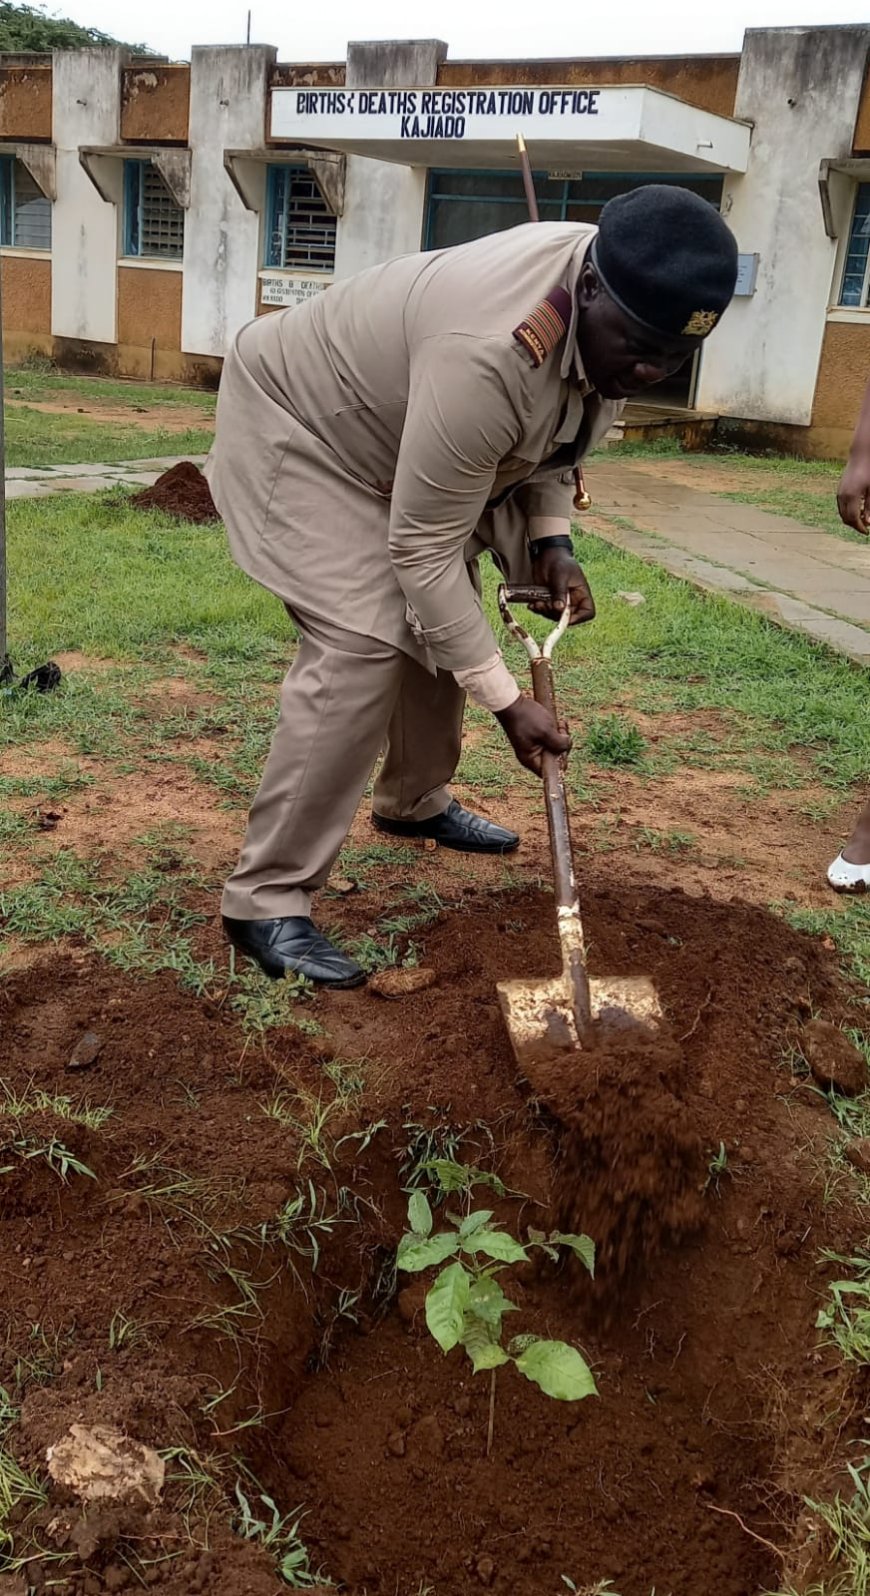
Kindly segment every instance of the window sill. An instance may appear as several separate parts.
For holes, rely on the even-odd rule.
[[[860,307],[833,306],[827,311],[827,322],[832,323],[846,323],[870,325],[870,306]]]
[[[35,248],[15,246],[0,246],[0,257],[42,260],[51,260],[52,252],[50,248]]]
[[[148,270],[167,271],[179,273],[183,272],[183,259],[164,260],[159,258],[141,257],[119,257],[117,263],[119,267]]]

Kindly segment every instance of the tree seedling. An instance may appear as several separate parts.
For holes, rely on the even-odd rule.
[[[555,1260],[566,1247],[593,1273],[595,1250],[591,1237],[554,1231],[548,1234],[530,1229],[528,1248],[494,1224],[492,1210],[470,1210],[464,1217],[447,1213],[450,1229],[434,1231],[432,1210],[424,1191],[416,1189],[407,1203],[410,1230],[403,1235],[397,1251],[397,1268],[411,1274],[444,1264],[426,1296],[425,1312],[428,1329],[445,1354],[461,1345],[472,1362],[472,1372],[493,1371],[487,1453],[491,1446],[495,1370],[509,1362],[548,1395],[559,1400],[576,1401],[598,1393],[593,1376],[581,1354],[569,1344],[532,1335],[514,1336],[505,1347],[502,1343],[504,1315],[517,1311],[496,1277],[509,1267],[529,1261],[529,1248],[538,1248]],[[439,1181],[445,1176],[452,1190],[457,1190],[460,1170],[467,1189],[477,1173],[452,1164],[445,1170],[438,1168]]]

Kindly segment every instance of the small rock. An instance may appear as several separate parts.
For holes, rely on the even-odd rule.
[[[842,1031],[828,1021],[817,1019],[805,1024],[801,1033],[801,1048],[815,1080],[825,1089],[832,1089],[843,1094],[853,1096],[864,1090],[867,1084],[867,1067],[862,1054]]]
[[[378,972],[369,979],[368,991],[385,998],[399,998],[419,992],[433,986],[437,976],[433,969],[424,967],[414,968],[397,968],[393,967]]]
[[[74,1070],[86,1068],[94,1063],[102,1050],[103,1044],[102,1039],[95,1033],[87,1030],[79,1039],[67,1064],[67,1069]]]
[[[401,1458],[405,1456],[406,1450],[406,1445],[405,1436],[400,1432],[393,1432],[388,1438],[387,1443],[388,1449],[392,1455]]]
[[[346,877],[337,876],[329,878],[328,885],[329,889],[341,895],[348,895],[358,890],[356,882]]]
[[[631,606],[636,606],[646,602],[646,597],[642,592],[629,590],[617,590],[615,594],[616,598],[621,600]]]
[[[870,1136],[854,1140],[848,1144],[845,1151],[847,1159],[857,1170],[866,1175],[870,1175]]]
[[[475,1572],[481,1584],[488,1587],[491,1583],[495,1572],[495,1565],[491,1557],[485,1555],[478,1558],[475,1567]]]

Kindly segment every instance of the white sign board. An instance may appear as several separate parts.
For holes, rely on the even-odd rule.
[[[337,137],[392,141],[484,140],[492,137],[499,123],[514,141],[519,128],[529,141],[541,136],[570,139],[584,120],[601,116],[615,91],[592,88],[537,88],[435,89],[283,90],[273,91],[272,136],[282,138]]]
[[[264,306],[281,307],[297,306],[319,294],[331,283],[332,277],[328,274],[306,275],[298,273],[278,272],[264,272],[260,274],[261,302]]]
[[[739,253],[738,258],[738,270],[735,291],[735,297],[749,297],[755,293],[759,259],[758,253]]]
[[[516,134],[523,133],[534,165],[543,170],[627,170],[631,171],[746,170],[750,131],[747,125],[695,108],[672,96],[641,85],[620,86],[337,88],[276,88],[271,91],[270,135],[275,139],[363,154],[408,165],[488,166],[498,169],[516,158]]]

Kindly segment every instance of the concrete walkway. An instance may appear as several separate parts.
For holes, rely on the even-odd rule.
[[[207,456],[167,457],[109,463],[67,464],[50,467],[9,467],[6,472],[6,500],[24,498],[41,498],[68,491],[95,492],[122,484],[142,488],[152,485],[161,474],[184,459],[201,465]]]
[[[789,518],[668,481],[665,462],[661,478],[613,458],[593,462],[588,474],[594,509],[618,522],[595,518],[595,534],[710,591],[723,594],[764,613],[774,621],[824,643],[863,665],[870,665],[870,541],[864,546],[806,526]]]

